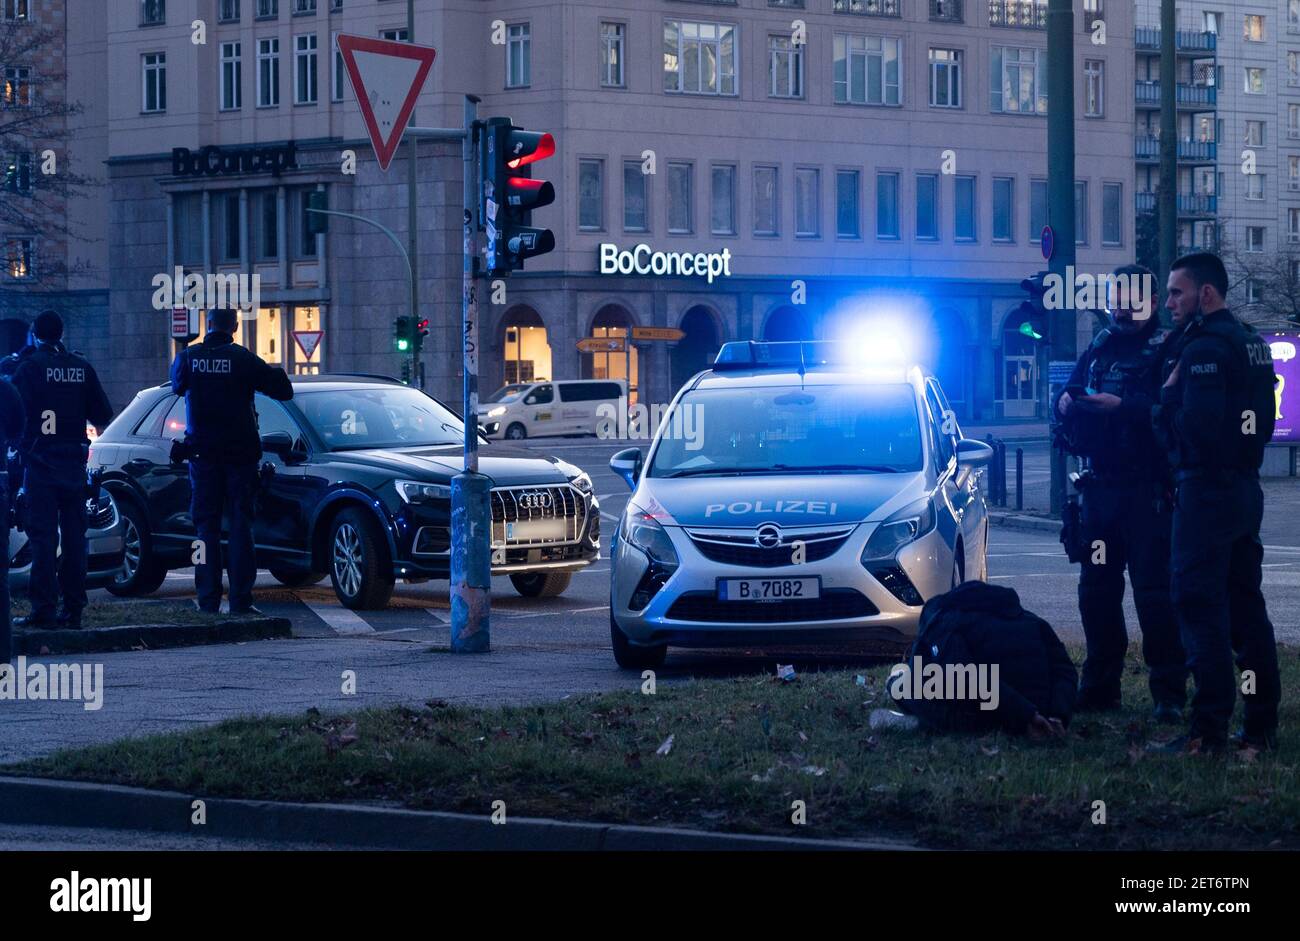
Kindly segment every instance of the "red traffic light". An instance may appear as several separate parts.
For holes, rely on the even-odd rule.
[[[555,144],[553,136],[546,132],[533,132],[518,130],[512,130],[509,135],[507,153],[515,155],[506,161],[507,168],[516,169],[552,156],[555,152]]]
[[[417,329],[422,331],[426,330],[429,322],[428,318],[418,320],[417,325]]]

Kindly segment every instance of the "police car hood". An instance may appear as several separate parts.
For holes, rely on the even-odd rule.
[[[881,520],[928,494],[925,472],[861,474],[830,472],[798,475],[734,475],[688,478],[644,478],[632,501],[646,509],[653,499],[673,518],[661,520],[666,525],[726,527],[752,527],[768,521],[783,526],[807,526],[825,523],[855,523]]]
[[[463,446],[456,444],[402,449],[375,449],[335,452],[333,456],[336,460],[353,461],[371,466],[385,467],[397,475],[414,479],[444,482],[464,469]],[[491,478],[496,486],[531,484],[564,484],[567,479],[565,467],[575,474],[578,470],[550,456],[522,448],[481,445],[479,451],[479,472]]]

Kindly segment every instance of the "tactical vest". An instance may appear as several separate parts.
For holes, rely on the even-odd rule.
[[[1157,394],[1165,341],[1171,332],[1157,328],[1149,337],[1128,336],[1108,327],[1098,334],[1088,351],[1087,384],[1092,392],[1113,394],[1128,402],[1140,394],[1153,401]],[[1130,471],[1143,472],[1152,470],[1163,461],[1146,419],[1134,420],[1131,414],[1109,413],[1090,413],[1081,411],[1072,415],[1067,432],[1072,452],[1089,459],[1093,469],[1102,472]]]

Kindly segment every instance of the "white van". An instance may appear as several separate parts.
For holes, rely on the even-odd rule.
[[[596,435],[599,419],[598,408],[607,403],[617,410],[621,398],[626,398],[626,381],[609,379],[605,380],[577,380],[543,381],[506,385],[478,405],[478,416],[480,425],[489,438],[517,440],[529,437],[564,435]]]

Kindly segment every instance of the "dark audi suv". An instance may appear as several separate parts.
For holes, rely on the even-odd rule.
[[[328,573],[341,604],[356,610],[384,607],[397,579],[419,581],[450,576],[450,480],[463,469],[463,426],[458,415],[424,393],[382,376],[293,376],[294,400],[282,403],[257,395],[256,406],[264,454],[254,525],[258,564],[291,588],[316,583]],[[126,562],[110,591],[123,596],[150,593],[160,586],[170,568],[189,567],[195,531],[191,517],[188,465],[170,463],[170,447],[186,430],[185,402],[164,385],[143,390],[93,445],[90,465],[104,467],[103,485],[111,492],[125,523]],[[492,572],[509,575],[518,593],[532,597],[559,595],[574,573],[599,557],[599,510],[590,478],[580,468],[538,453],[481,441],[479,471],[492,479]]]

